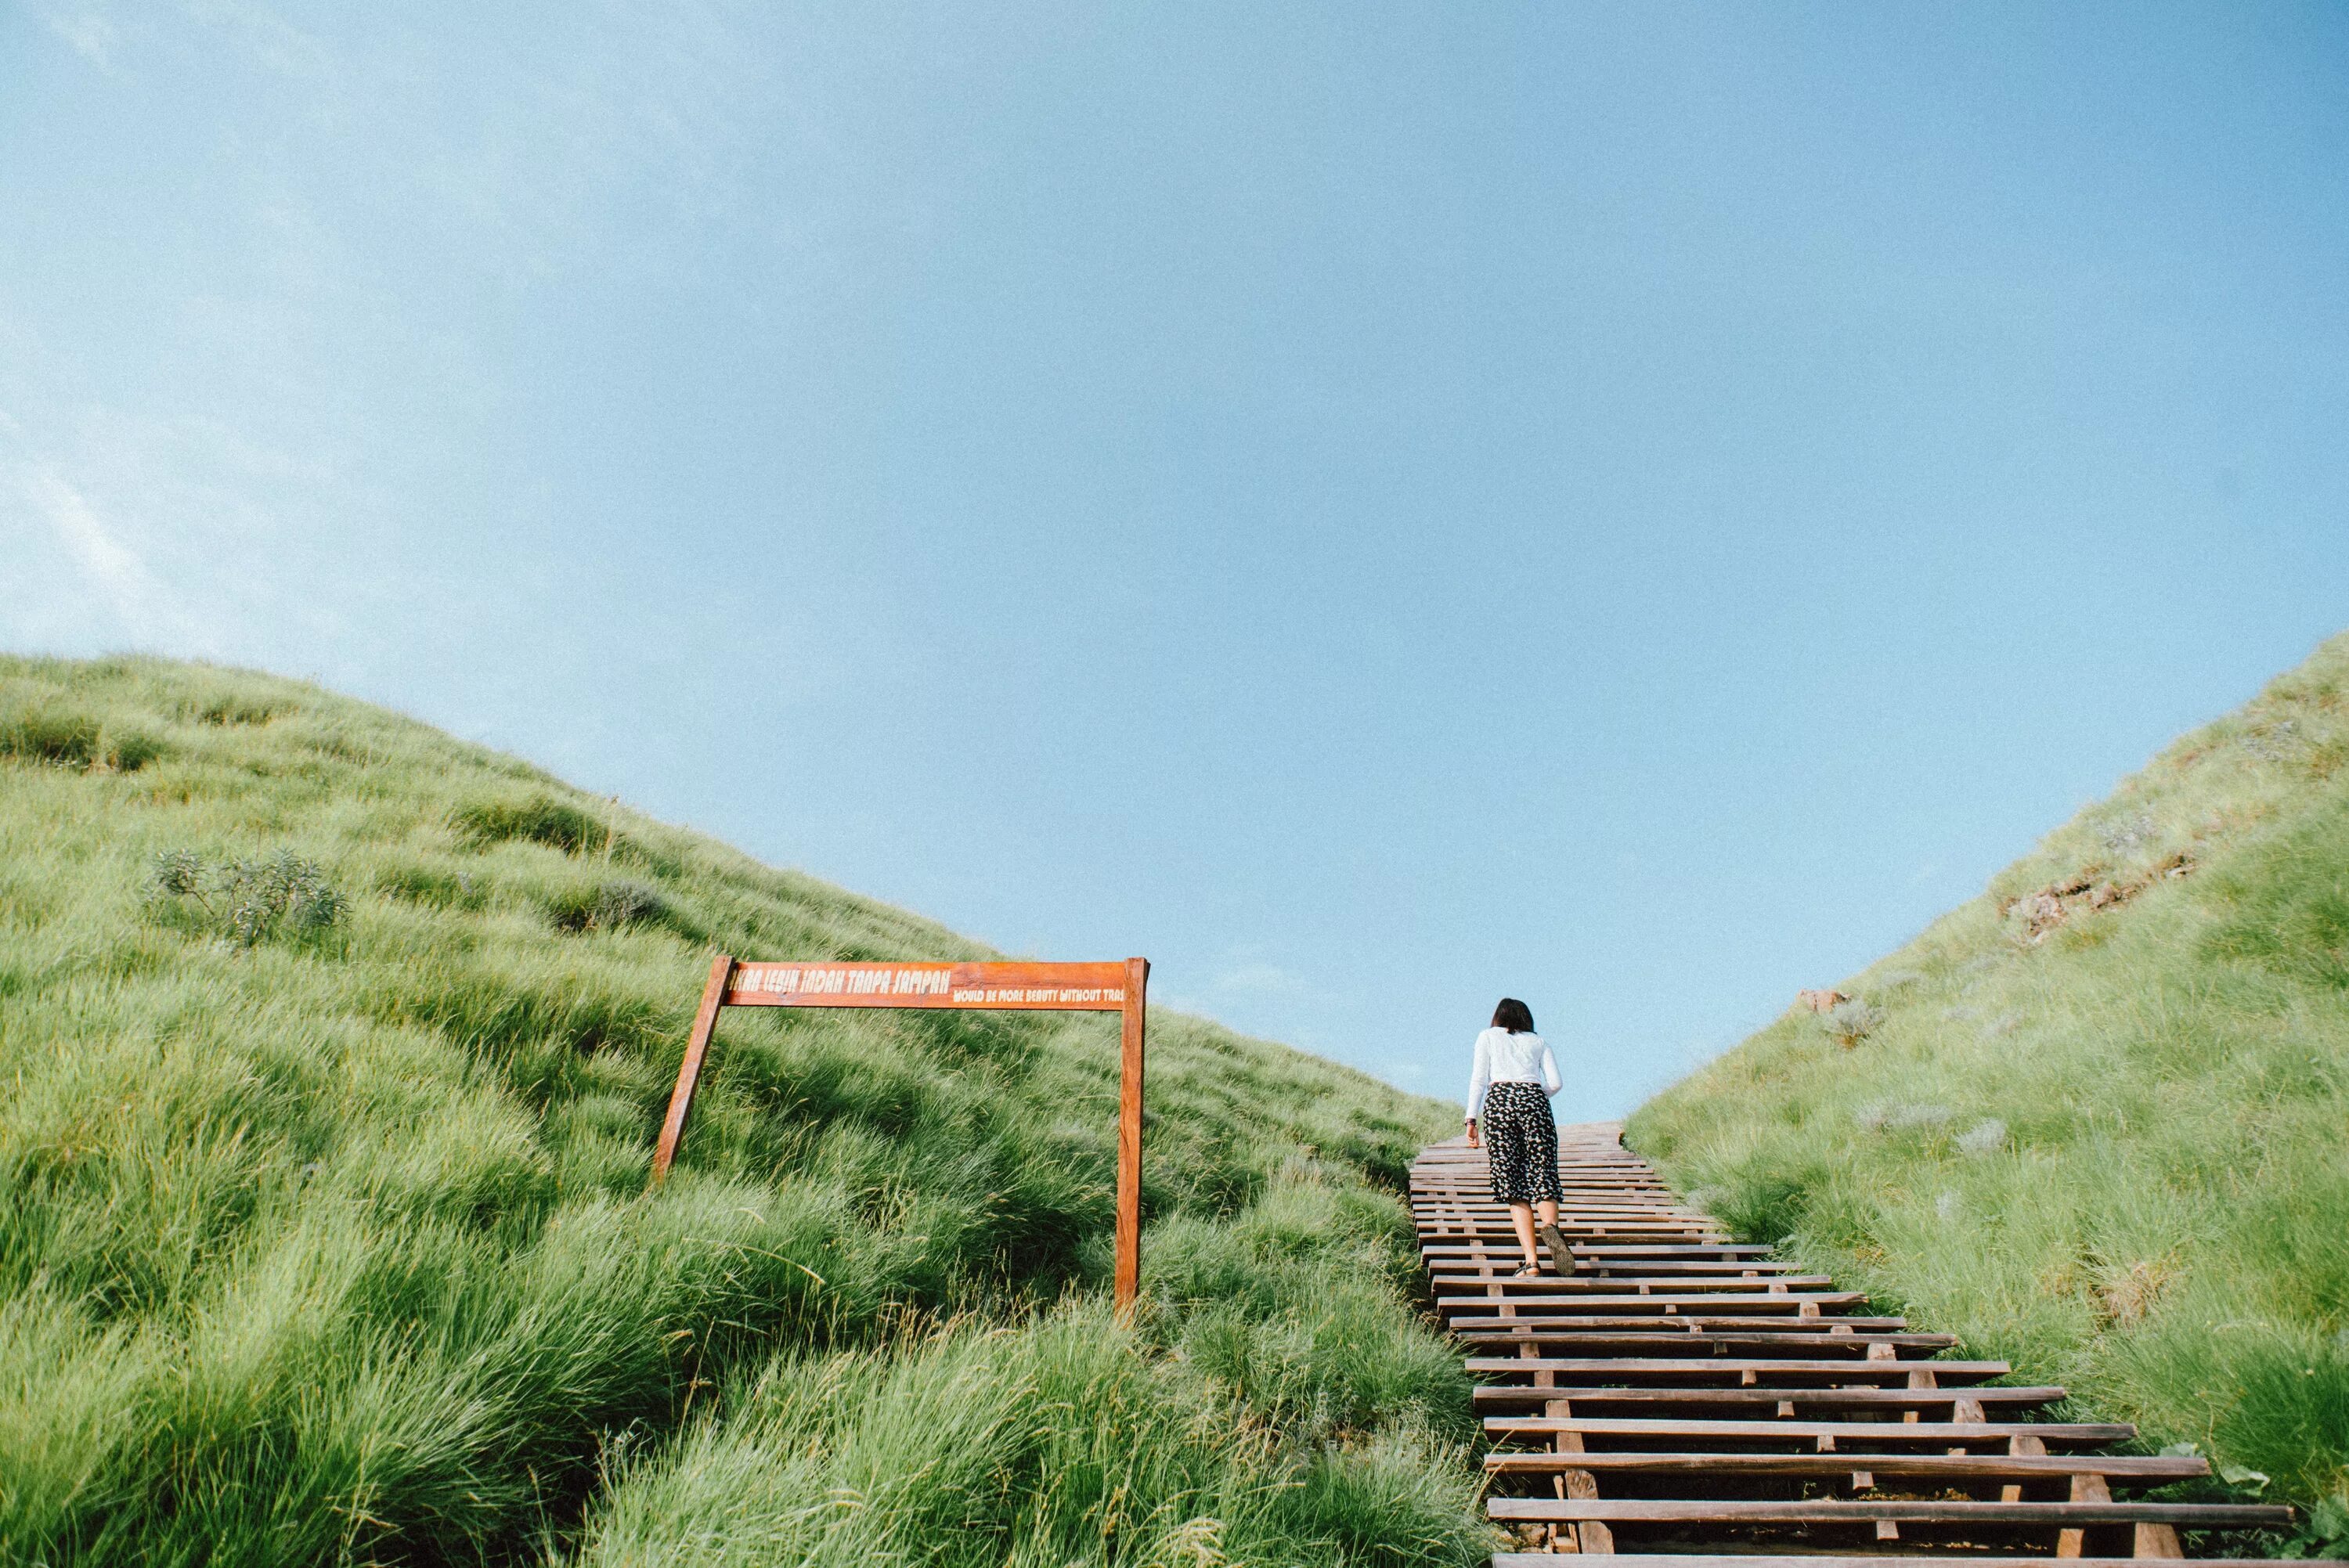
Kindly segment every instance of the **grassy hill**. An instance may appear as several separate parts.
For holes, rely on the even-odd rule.
[[[2151,1443],[2195,1442],[2248,1490],[2305,1503],[2339,1494],[2349,1473],[2349,635],[2334,639],[2238,712],[2187,737],[1994,880],[1989,890],[1840,988],[1857,998],[1825,1020],[1797,1009],[1638,1112],[1628,1139],[1746,1236],[1775,1242],[1981,1353],[2011,1357],[2024,1379],[2064,1381],[2082,1408],[2141,1422]],[[2319,1511],[2320,1533],[2349,1527],[2338,1503]]]
[[[930,923],[751,860],[387,712],[277,678],[162,662],[0,659],[0,1561],[15,1563],[1383,1563],[1472,1561],[1489,1542],[1476,1513],[1464,1376],[1413,1310],[1411,1231],[1395,1191],[1413,1149],[1455,1114],[1327,1063],[1170,1014],[1153,1015],[1144,1312],[1127,1328],[1107,1314],[1115,1021],[1071,1016],[729,1015],[677,1175],[647,1197],[647,1161],[710,949],[766,957],[961,957],[982,950]]]

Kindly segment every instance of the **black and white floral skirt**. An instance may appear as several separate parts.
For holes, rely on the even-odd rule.
[[[1557,1135],[1547,1096],[1541,1085],[1528,1082],[1501,1082],[1488,1088],[1479,1130],[1488,1156],[1493,1200],[1502,1204],[1527,1204],[1545,1200],[1557,1202],[1562,1198],[1557,1162]]]

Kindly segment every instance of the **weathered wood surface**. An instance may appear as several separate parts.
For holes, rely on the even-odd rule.
[[[2036,1419],[2064,1389],[1999,1385],[2006,1362],[1966,1358],[1956,1337],[1868,1313],[1867,1297],[1722,1234],[1622,1146],[1614,1125],[1562,1128],[1560,1229],[1571,1256],[1547,1261],[1569,1272],[1523,1281],[1506,1210],[1491,1202],[1483,1152],[1457,1141],[1427,1148],[1413,1167],[1411,1203],[1435,1308],[1460,1344],[1488,1438],[1489,1516],[1537,1551],[1496,1553],[1494,1568],[1525,1568],[1562,1553],[1638,1555],[1645,1568],[1911,1568],[1920,1557],[1962,1558],[1969,1566],[2065,1559],[2067,1568],[2101,1568],[2181,1556],[2178,1532],[2285,1526],[2292,1511],[2270,1506],[2115,1495],[2207,1476],[2202,1459],[2107,1453],[2136,1432],[2127,1424]]]

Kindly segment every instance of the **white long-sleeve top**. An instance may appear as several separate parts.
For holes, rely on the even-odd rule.
[[[1541,1083],[1547,1094],[1553,1097],[1562,1089],[1562,1081],[1550,1048],[1541,1037],[1533,1033],[1513,1033],[1495,1026],[1485,1029],[1475,1038],[1472,1075],[1467,1101],[1467,1119],[1480,1119],[1487,1089],[1495,1083],[1516,1082]]]

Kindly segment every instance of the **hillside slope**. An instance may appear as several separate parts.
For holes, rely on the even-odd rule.
[[[1849,1048],[1799,1009],[1640,1109],[1628,1140],[1747,1237],[1776,1241],[1930,1327],[1959,1332],[1970,1352],[2012,1357],[2020,1377],[2067,1383],[2081,1407],[2141,1422],[2151,1443],[2193,1442],[2269,1497],[2305,1502],[2337,1494],[2349,1476],[2349,636],[2334,638],[2240,711],[2185,738],[1908,945],[1840,987],[1859,999],[1838,1015]]]
[[[658,1197],[644,1192],[650,1146],[710,949],[766,957],[956,957],[981,950],[930,923],[752,861],[396,716],[292,682],[159,660],[0,660],[0,1560],[10,1563],[1029,1562],[1462,1563],[1482,1550],[1464,1376],[1411,1307],[1411,1228],[1394,1192],[1411,1153],[1454,1114],[1332,1065],[1166,1013],[1152,1017],[1145,1309],[1129,1329],[1106,1311],[1115,1022],[1096,1017],[778,1013],[727,1017],[679,1170]]]

